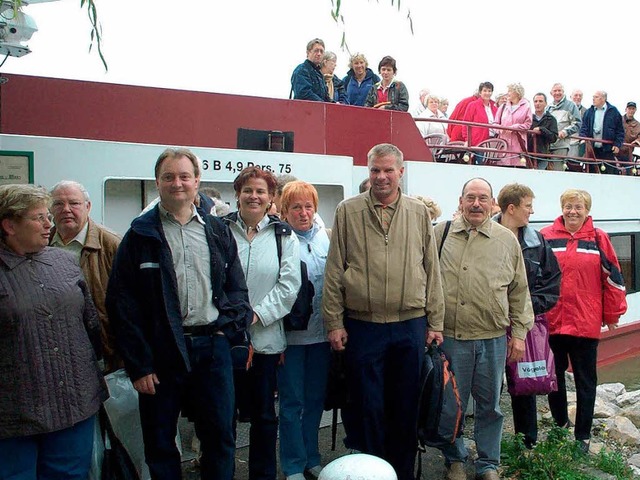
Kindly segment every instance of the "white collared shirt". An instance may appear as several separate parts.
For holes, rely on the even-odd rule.
[[[80,261],[81,253],[84,246],[85,245],[88,232],[88,220],[84,226],[75,237],[65,244],[60,235],[57,228],[52,240],[51,245],[56,247],[61,248],[73,254],[76,260]]]

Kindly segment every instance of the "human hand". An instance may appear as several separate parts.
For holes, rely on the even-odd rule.
[[[608,331],[612,331],[616,329],[617,329],[618,325],[619,324],[607,324]]]
[[[255,312],[253,315],[253,319],[251,325],[253,325],[259,322],[259,318]]]
[[[140,378],[132,383],[135,389],[135,390],[142,394],[154,395],[156,392],[155,385],[158,385],[160,383],[155,373],[152,373]]]
[[[616,146],[614,146],[612,147],[612,151],[614,154],[618,154],[619,152],[619,148]]]
[[[344,350],[347,342],[348,335],[345,329],[343,328],[341,329],[333,330],[328,333],[328,338],[331,344],[331,348],[336,351],[340,351]]]
[[[563,130],[562,130],[558,133],[558,137],[561,139],[563,139],[567,137],[567,133]]]
[[[442,332],[432,331],[429,330],[427,333],[426,342],[427,345],[431,345],[434,340],[435,340],[437,345],[441,345],[443,342],[443,336]]]
[[[507,362],[510,363],[520,361],[524,357],[525,349],[525,341],[512,337],[507,346]]]

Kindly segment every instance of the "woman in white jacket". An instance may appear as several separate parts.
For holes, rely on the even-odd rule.
[[[318,206],[318,194],[313,185],[302,181],[294,181],[285,185],[281,198],[281,212],[284,218],[293,228],[300,242],[300,256],[307,266],[308,277],[314,286],[313,309],[307,330],[287,332],[287,349],[278,372],[280,407],[280,458],[282,471],[288,480],[304,480],[305,470],[317,479],[321,470],[321,459],[318,447],[318,431],[323,411],[330,360],[330,349],[321,312],[322,295],[325,265],[329,247],[329,237],[326,229],[318,224],[315,216]]]
[[[254,352],[251,366],[247,373],[247,393],[250,422],[249,479],[276,479],[276,454],[277,420],[274,395],[277,388],[277,367],[281,353],[286,349],[286,339],[282,319],[291,310],[301,284],[299,243],[296,235],[292,233],[291,227],[277,218],[267,215],[275,194],[276,180],[273,174],[256,167],[248,167],[242,171],[233,182],[239,210],[227,216],[226,220],[230,227],[238,246],[238,253],[246,279],[250,302],[254,312],[252,324],[249,329]],[[276,235],[281,235],[282,257],[279,262],[276,239]]]

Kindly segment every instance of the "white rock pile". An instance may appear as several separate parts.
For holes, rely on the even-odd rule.
[[[607,441],[611,440],[622,447],[629,454],[628,463],[635,475],[640,476],[640,390],[628,392],[622,383],[610,383],[597,386],[597,393],[594,414],[593,430],[595,434],[591,444],[591,452],[596,453],[604,445],[597,440]],[[575,392],[567,392],[569,407],[569,416],[572,422],[575,422],[576,400]]]

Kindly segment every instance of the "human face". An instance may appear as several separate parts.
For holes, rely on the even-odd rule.
[[[493,199],[491,195],[491,190],[488,184],[482,180],[476,179],[468,183],[462,195],[459,200],[459,204],[464,218],[472,225],[476,227],[482,224],[491,214]]]
[[[3,219],[2,226],[6,235],[5,241],[9,248],[19,255],[24,255],[38,252],[42,250],[49,244],[50,232],[52,225],[50,214],[45,205],[33,208],[18,217]]]
[[[533,99],[534,109],[536,114],[541,115],[544,111],[547,105],[545,98],[541,95],[535,95]]]
[[[323,73],[332,74],[333,74],[336,67],[336,60],[327,60],[323,62],[323,67],[322,69]]]
[[[626,115],[629,119],[633,118],[636,112],[636,107],[626,107]]]
[[[528,225],[530,216],[534,213],[533,204],[533,199],[530,195],[521,199],[520,204],[510,209],[511,214],[518,227],[522,227]]]
[[[593,98],[593,104],[596,108],[600,108],[605,105],[606,100],[604,95],[603,93],[598,91],[599,92],[594,93]]]
[[[392,203],[397,197],[400,181],[404,172],[404,167],[399,167],[395,156],[390,154],[385,156],[373,158],[369,166],[369,178],[371,186],[371,191],[377,200],[385,204]]]
[[[449,103],[447,102],[442,102],[440,105],[439,109],[442,113],[446,113],[448,109]]]
[[[325,51],[324,47],[320,44],[317,43],[313,45],[311,50],[307,51],[307,59],[317,65],[320,65]]]
[[[267,182],[261,178],[250,177],[242,187],[238,198],[240,214],[245,222],[253,223],[262,219],[271,205],[273,198],[269,193]]]
[[[562,207],[562,215],[564,220],[565,228],[571,233],[577,232],[583,225],[589,213],[584,202],[578,198],[570,198]]]
[[[562,86],[560,85],[554,85],[550,93],[553,98],[555,103],[559,102],[563,97],[564,95],[564,90]]]
[[[491,99],[491,95],[492,97],[493,90],[485,87],[480,91],[480,96],[485,103],[488,103]]]
[[[383,83],[387,85],[390,84],[394,76],[394,72],[392,67],[390,66],[382,66],[379,72],[382,79]]]
[[[315,211],[313,200],[307,196],[301,196],[293,198],[289,206],[285,219],[293,228],[299,231],[307,231],[312,228]]]
[[[428,100],[428,104],[427,107],[431,112],[436,113],[438,112],[439,103],[438,100],[434,99],[435,98],[431,98]]]
[[[352,68],[356,77],[364,76],[366,71],[366,65],[364,61],[360,60],[356,60],[352,62]]]
[[[57,231],[64,242],[66,242],[76,237],[86,224],[89,217],[91,206],[91,202],[85,200],[85,198],[81,190],[73,185],[59,188],[53,193],[51,211],[53,215]]]
[[[511,90],[508,90],[507,97],[510,103],[513,105],[517,104],[521,99],[520,95],[514,90],[509,89]]]
[[[573,102],[577,105],[581,105],[583,97],[583,92],[578,90],[573,92],[572,97],[571,97]]]
[[[167,158],[161,165],[156,182],[157,187],[163,207],[172,213],[176,213],[184,207],[193,203],[199,186],[200,178],[195,176],[193,163],[187,157],[183,156],[178,158]]]

